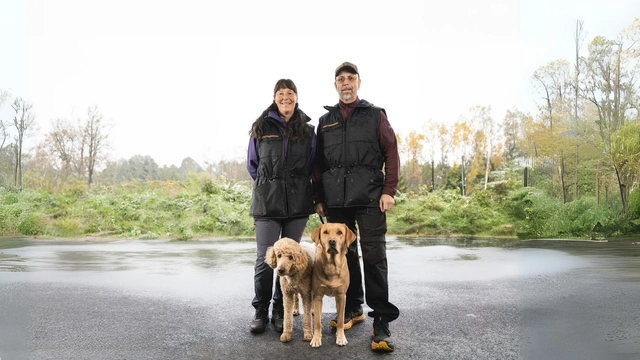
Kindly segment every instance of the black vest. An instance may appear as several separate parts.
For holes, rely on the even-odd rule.
[[[319,119],[318,144],[322,144],[325,162],[322,177],[325,199],[325,204],[329,207],[347,207],[358,206],[375,207],[379,206],[379,201],[384,183],[384,176],[382,169],[384,162],[384,157],[379,144],[377,132],[379,125],[381,108],[375,107],[365,100],[360,100],[359,104],[353,109],[347,121],[342,119],[338,105],[324,108],[329,111]]]
[[[287,154],[284,153],[283,129],[278,125],[274,119],[266,118],[265,120],[263,136],[259,141],[258,149],[259,161],[250,210],[250,215],[255,217],[276,218],[282,218],[302,216],[307,216],[315,212],[312,187],[310,179],[310,171],[306,165],[311,155],[312,136],[296,141],[289,140]]]

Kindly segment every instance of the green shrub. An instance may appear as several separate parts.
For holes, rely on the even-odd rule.
[[[512,224],[501,224],[492,228],[488,233],[489,235],[494,236],[512,237],[516,235],[515,228]]]
[[[81,219],[73,218],[64,218],[54,219],[51,224],[51,228],[50,233],[60,237],[76,237],[81,235],[85,232],[82,230],[84,226],[80,223]]]
[[[187,225],[183,224],[179,224],[172,229],[174,230],[170,233],[172,237],[175,237],[176,239],[184,241],[185,240],[189,240],[193,238],[194,237],[194,233],[192,231]]]
[[[10,234],[9,228],[9,224],[10,225],[7,220],[8,217],[6,211],[5,213],[4,208],[0,208],[0,235]]]
[[[535,238],[550,237],[557,219],[558,213],[562,206],[562,202],[558,199],[546,197],[542,191],[532,187],[528,187],[514,191],[504,205],[505,209],[514,221],[516,235],[520,238]]]
[[[9,192],[5,194],[3,198],[3,203],[6,205],[11,205],[17,203],[19,200],[18,194],[14,192]]]
[[[45,220],[43,218],[42,214],[36,213],[29,213],[22,217],[19,223],[17,228],[20,234],[28,236],[33,236],[41,234],[46,224]]]
[[[147,240],[158,239],[159,237],[159,235],[153,232],[148,232],[150,233],[141,234],[139,237],[140,240]]]
[[[208,215],[202,217],[196,221],[194,227],[196,231],[203,232],[215,233],[220,230],[218,218],[212,215]]]
[[[0,206],[0,230],[2,231],[2,235],[8,235],[21,234],[20,230],[18,230],[19,224],[23,221],[24,215],[27,211],[23,208],[25,204],[17,203],[12,204]]]
[[[205,179],[202,188],[202,192],[209,195],[217,194],[219,192],[217,187],[214,183],[212,179]]]
[[[635,190],[631,191],[628,197],[628,212],[631,218],[634,219],[640,219],[640,188],[636,188]]]

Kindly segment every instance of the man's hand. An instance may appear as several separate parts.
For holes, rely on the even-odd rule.
[[[317,214],[322,217],[326,217],[327,213],[326,207],[325,207],[324,203],[319,203],[315,205],[316,211]]]
[[[394,198],[391,196],[387,194],[382,194],[380,199],[379,202],[380,209],[383,213],[392,209],[395,203]]]

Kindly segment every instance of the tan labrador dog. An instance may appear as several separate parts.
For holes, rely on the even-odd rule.
[[[343,346],[348,343],[344,333],[344,320],[346,301],[346,294],[349,284],[349,272],[346,257],[348,247],[355,241],[356,236],[345,224],[335,223],[327,223],[322,225],[313,232],[312,239],[316,245],[316,256],[313,271],[312,282],[314,324],[313,336],[310,345],[314,347],[321,347],[322,327],[321,323],[323,299],[324,296],[335,297],[337,314],[336,339],[336,345]]]

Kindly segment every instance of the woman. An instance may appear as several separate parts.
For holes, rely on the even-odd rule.
[[[255,316],[251,324],[251,333],[261,333],[265,331],[268,320],[268,308],[273,296],[273,305],[271,319],[277,332],[283,332],[283,310],[282,295],[278,277],[273,290],[273,270],[264,262],[267,248],[273,245],[280,237],[288,237],[299,242],[307,223],[309,215],[315,212],[310,176],[315,153],[315,132],[313,126],[309,124],[310,118],[299,109],[296,85],[289,79],[277,80],[274,90],[274,101],[252,125],[248,150],[247,169],[254,181],[250,215],[254,217],[257,251],[254,278],[255,296],[252,303],[255,309]]]

